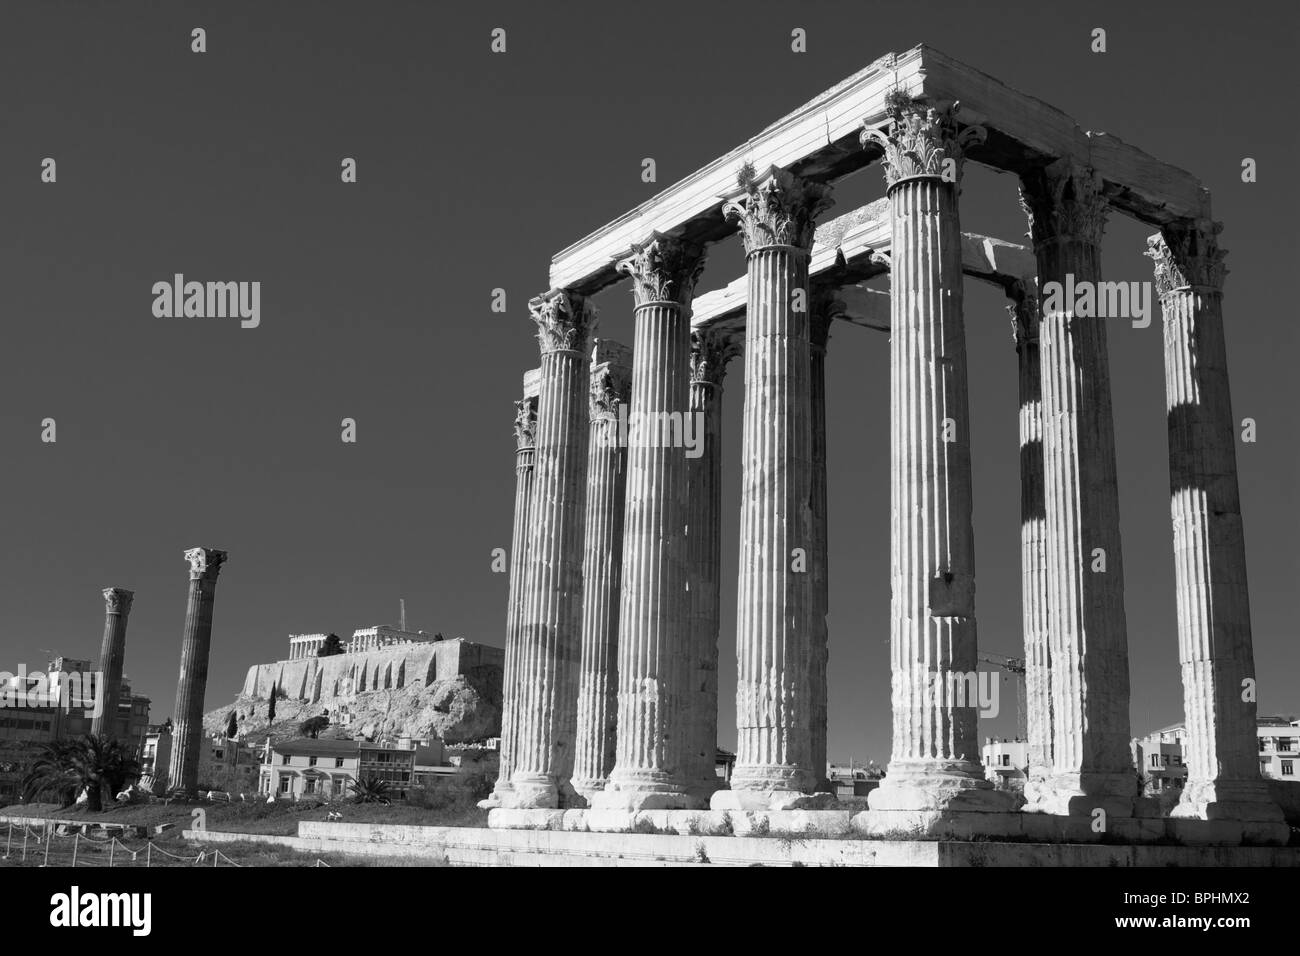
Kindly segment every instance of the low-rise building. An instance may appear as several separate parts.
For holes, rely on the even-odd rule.
[[[399,748],[385,744],[351,740],[296,739],[270,745],[259,773],[259,792],[277,798],[300,799],[307,797],[327,799],[347,796],[352,793],[352,784],[359,780],[376,778],[387,783],[391,794],[399,795],[413,786],[417,752],[415,748]]]
[[[1183,788],[1189,773],[1184,759],[1184,747],[1187,736],[1186,723],[1179,722],[1132,740],[1131,747],[1135,766],[1142,775],[1146,789],[1155,792]],[[1300,718],[1276,717],[1258,717],[1257,731],[1260,774],[1267,779],[1300,782]]]
[[[1028,742],[1020,737],[1010,738],[988,737],[982,749],[982,753],[985,776],[997,789],[1010,791],[1023,792],[1028,773]]]

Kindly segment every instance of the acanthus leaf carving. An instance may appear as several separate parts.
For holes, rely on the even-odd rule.
[[[616,271],[629,275],[633,280],[634,301],[638,307],[652,303],[674,303],[686,308],[690,305],[695,286],[704,267],[705,252],[701,244],[656,233],[643,243],[634,244],[629,255],[616,262]]]
[[[972,125],[959,129],[955,118],[960,108],[958,101],[946,106],[931,105],[923,99],[915,99],[900,91],[890,95],[886,104],[890,120],[886,129],[864,127],[860,135],[861,145],[874,144],[883,151],[882,161],[887,185],[891,187],[901,180],[918,176],[943,177],[948,160],[954,164],[954,182],[959,182],[967,149],[972,145],[984,142],[988,133],[982,126]]]
[[[751,165],[745,164],[738,173],[737,180],[742,195],[723,204],[722,211],[725,218],[738,224],[747,254],[770,245],[788,246],[810,251],[814,240],[817,216],[832,205],[831,187],[797,176],[789,171],[773,167],[761,178],[756,176]]]
[[[1153,260],[1156,288],[1161,297],[1178,290],[1194,288],[1204,291],[1221,291],[1227,271],[1224,261],[1226,252],[1218,247],[1217,237],[1223,224],[1206,220],[1175,222],[1147,240],[1147,250],[1144,254]]]
[[[557,290],[530,301],[529,307],[532,319],[537,324],[539,345],[542,354],[557,351],[569,351],[586,352],[590,335],[597,323],[596,309],[585,297],[565,290]]]

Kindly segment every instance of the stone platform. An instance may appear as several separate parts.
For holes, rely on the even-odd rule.
[[[750,837],[777,836],[808,839],[870,838],[884,840],[1001,840],[1050,844],[1175,844],[1185,846],[1284,846],[1290,831],[1284,824],[1268,825],[1158,817],[1111,817],[1104,819],[1019,812],[866,811],[859,808],[772,810],[709,810],[517,809],[497,808],[489,812],[490,829],[632,834],[660,834]]]
[[[1027,842],[787,838],[545,830],[301,822],[297,837],[273,836],[211,831],[184,831],[196,845],[245,841],[283,845],[307,853],[333,853],[460,866],[873,866],[896,867],[1074,866],[1213,867],[1300,867],[1300,848],[1139,846],[1104,844],[1042,844]]]

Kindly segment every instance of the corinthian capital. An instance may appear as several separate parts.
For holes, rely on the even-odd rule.
[[[689,306],[695,286],[704,266],[704,248],[699,244],[663,235],[656,232],[646,242],[633,245],[631,254],[617,262],[616,270],[632,277],[634,300],[637,306],[653,303],[674,303],[685,307]]]
[[[597,323],[596,309],[584,296],[561,289],[553,291],[530,301],[529,307],[532,318],[538,327],[539,348],[542,354],[557,351],[569,351],[586,352],[590,335]]]
[[[1217,236],[1223,224],[1206,220],[1183,220],[1165,227],[1162,232],[1148,238],[1146,255],[1153,260],[1157,290],[1162,297],[1176,290],[1195,288],[1204,291],[1220,292],[1227,271],[1224,262],[1225,251],[1218,247]]]
[[[832,205],[829,186],[801,178],[785,170],[773,167],[762,177],[756,176],[752,166],[745,164],[736,176],[741,195],[723,204],[722,211],[728,221],[736,221],[739,225],[746,253],[771,245],[783,245],[809,251],[813,243],[817,216]]]
[[[901,180],[911,177],[924,176],[940,177],[948,181],[959,182],[967,146],[973,143],[982,143],[986,137],[985,128],[978,126],[967,126],[959,131],[955,118],[960,106],[955,102],[948,106],[935,106],[897,91],[887,99],[887,111],[891,119],[886,129],[864,128],[860,136],[861,145],[875,144],[885,152],[882,160],[887,186],[891,187]]]
[[[186,550],[183,555],[190,564],[190,574],[191,580],[205,579],[214,581],[228,556],[226,551],[203,548],[199,547]]]
[[[517,450],[535,447],[535,432],[537,420],[538,397],[527,397],[514,403],[516,410],[514,424]]]
[[[1024,344],[1037,344],[1039,340],[1039,329],[1041,317],[1039,293],[1036,281],[1021,280],[1014,283],[1007,292],[1011,301],[1007,308],[1011,320],[1014,344],[1018,351]]]
[[[1100,243],[1109,207],[1103,191],[1101,178],[1092,167],[1081,167],[1066,158],[1022,175],[1020,186],[1020,203],[1028,219],[1032,241],[1035,245],[1051,241],[1078,240],[1094,245]]]
[[[691,332],[690,380],[694,384],[722,385],[727,364],[743,351],[743,339],[736,333],[731,331],[707,329],[698,329]]]
[[[108,588],[101,591],[106,603],[106,613],[115,614],[125,615],[129,614],[132,604],[134,592],[121,588]]]

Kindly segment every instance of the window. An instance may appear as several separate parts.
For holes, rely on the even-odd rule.
[[[1281,776],[1293,776],[1294,774],[1293,765],[1294,761],[1290,760],[1281,760]]]
[[[291,759],[289,755],[283,755],[281,759],[282,759],[282,765],[286,766],[290,764],[290,759]]]
[[[313,756],[309,757],[309,761],[308,765],[311,767],[315,767],[317,764],[317,757]]]
[[[1277,745],[1278,752],[1292,752],[1293,748],[1293,742],[1292,738],[1278,738]]]
[[[313,779],[309,779],[305,781],[305,791],[307,794],[311,794],[315,793],[316,787],[316,781]]]
[[[1002,754],[1001,765],[1005,767],[1010,765],[1010,754]]]
[[[1160,766],[1158,754],[1154,754],[1150,756],[1150,765],[1153,767],[1158,767]]]
[[[336,769],[344,767],[344,758],[338,757],[340,758],[335,758],[335,767]]]
[[[290,792],[291,782],[292,778],[288,776],[285,776],[280,778],[280,792],[286,794]]]
[[[214,759],[218,760],[223,759],[224,755],[224,751],[221,749],[216,749],[214,752]]]

